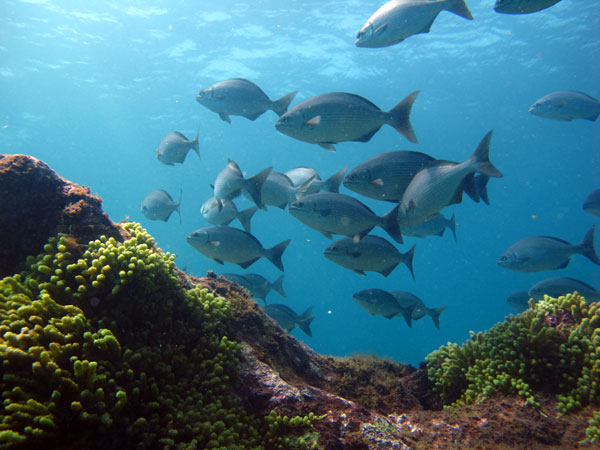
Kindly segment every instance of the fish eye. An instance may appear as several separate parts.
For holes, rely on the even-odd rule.
[[[499,258],[501,259],[499,260],[504,262],[508,260],[508,257],[506,256],[502,256]]]
[[[305,204],[301,201],[297,201],[299,202],[296,202],[296,205],[299,207],[303,207],[304,205]]]

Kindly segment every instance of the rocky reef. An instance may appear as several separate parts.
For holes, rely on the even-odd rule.
[[[173,256],[162,252],[139,223],[113,224],[101,209],[101,201],[86,189],[60,178],[44,163],[24,155],[0,155],[0,278],[0,349],[2,408],[0,424],[0,448],[194,449],[217,448],[238,449],[321,448],[327,449],[592,448],[599,434],[600,308],[577,295],[545,300],[519,316],[512,316],[485,333],[474,334],[463,346],[451,344],[433,352],[419,368],[368,356],[340,358],[318,354],[280,329],[239,286],[210,273],[204,278],[191,277],[175,267]]]

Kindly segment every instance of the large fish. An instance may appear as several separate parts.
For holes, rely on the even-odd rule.
[[[586,257],[596,264],[600,265],[600,261],[594,248],[594,225],[588,231],[581,243],[574,245],[559,238],[547,236],[535,236],[522,239],[509,247],[498,259],[497,264],[505,268],[521,272],[533,272],[566,268],[570,261],[570,257],[576,254],[580,254]]]
[[[384,112],[369,100],[354,94],[339,92],[317,95],[297,104],[279,118],[275,125],[276,129],[282,133],[302,141],[317,144],[330,151],[336,151],[332,144],[348,141],[368,142],[384,123],[390,125],[410,141],[416,143],[417,139],[410,122],[410,113],[414,102],[419,92],[415,91],[409,95],[390,111]]]
[[[596,189],[588,195],[583,204],[583,210],[589,213],[600,217],[600,189]]]
[[[399,43],[411,36],[421,33],[428,33],[438,14],[443,10],[451,12],[469,20],[474,19],[464,0],[392,0],[382,6],[369,18],[356,35],[356,46],[372,48],[385,47]]]
[[[414,306],[406,308],[401,307],[395,297],[385,290],[374,288],[370,288],[354,293],[353,298],[357,303],[361,307],[371,315],[379,315],[391,319],[398,315],[402,315],[410,328],[412,325],[412,313]]]
[[[272,291],[278,292],[281,296],[286,297],[286,294],[283,287],[284,274],[279,277],[272,283],[260,274],[251,273],[242,275],[230,273],[223,273],[221,276],[245,288],[249,291],[251,297],[261,299],[266,305],[266,296]]]
[[[583,119],[591,121],[596,121],[600,113],[600,102],[596,99],[584,93],[576,91],[558,91],[549,94],[539,99],[529,108],[529,112],[534,115],[549,119],[564,121],[570,121],[578,119]]]
[[[531,297],[527,291],[517,291],[508,296],[506,301],[515,310],[520,313],[528,309],[529,307],[529,301]]]
[[[181,223],[180,205],[181,203],[181,190],[180,193],[180,197],[179,202],[175,203],[169,193],[161,189],[157,189],[149,193],[143,200],[140,208],[142,213],[148,218],[152,220],[160,220],[166,222],[169,220],[171,214],[175,211],[179,214]]]
[[[416,296],[410,292],[402,291],[389,291],[390,294],[394,296],[400,307],[411,310],[411,320],[418,320],[426,315],[430,316],[434,324],[438,330],[440,329],[439,318],[440,314],[448,307],[446,306],[433,308],[429,308]]]
[[[456,226],[455,217],[454,213],[449,220],[441,214],[438,213],[428,220],[420,224],[411,226],[405,226],[401,227],[401,233],[404,235],[414,237],[419,237],[423,238],[432,235],[443,236],[446,228],[450,229],[456,242]]]
[[[200,159],[199,144],[198,139],[199,135],[197,133],[194,139],[190,141],[181,133],[177,131],[170,132],[161,141],[156,150],[156,156],[159,161],[167,165],[173,165],[176,163],[183,163],[189,151],[190,150],[194,150]]]
[[[292,180],[285,174],[278,172],[271,171],[263,184],[261,190],[261,201],[266,206],[274,206],[284,210],[289,203],[294,201],[303,196],[306,190],[309,188],[311,180],[310,179],[302,185],[298,186],[294,186]]]
[[[280,304],[271,304],[263,306],[265,313],[275,320],[279,325],[282,328],[288,332],[290,332],[297,327],[310,337],[312,337],[312,333],[310,329],[310,325],[315,316],[312,315],[312,307],[308,307],[301,315],[299,315],[286,305]]]
[[[220,203],[213,197],[211,197],[201,205],[201,214],[206,221],[214,225],[228,225],[235,219],[239,220],[246,232],[251,232],[251,220],[254,214],[259,208],[255,206],[239,211],[234,203],[230,200],[224,200]],[[219,211],[219,205],[221,205],[221,209]]]
[[[272,110],[279,116],[285,113],[297,92],[296,90],[275,101],[271,101],[267,95],[256,85],[248,80],[240,78],[235,78],[216,83],[200,91],[196,97],[196,101],[210,110],[218,114],[221,119],[231,124],[230,115],[241,116],[253,121],[261,115],[267,110]]]
[[[567,277],[553,277],[541,281],[532,286],[529,290],[528,293],[530,297],[537,301],[543,299],[545,295],[556,298],[570,293],[577,292],[585,298],[589,302],[596,302],[600,301],[600,292],[585,282],[575,279]]]
[[[361,238],[358,242],[351,238],[343,238],[336,241],[326,248],[323,255],[328,259],[343,267],[352,270],[361,275],[365,275],[365,271],[370,271],[377,272],[387,277],[395,268],[400,262],[406,265],[414,280],[413,261],[415,246],[414,244],[410,250],[404,254],[400,252],[390,243],[386,239],[376,236],[368,235]]]
[[[403,243],[397,221],[398,213],[398,206],[383,216],[378,216],[369,208],[358,200],[340,193],[320,192],[305,197],[290,204],[288,209],[290,213],[300,221],[331,239],[333,234],[338,234],[353,237],[357,239],[366,236],[374,226],[381,226],[396,242]]]
[[[249,233],[238,229],[227,226],[215,226],[198,229],[187,236],[186,241],[194,248],[204,255],[221,264],[225,262],[231,262],[236,264],[245,269],[262,257],[267,259],[280,270],[285,270],[280,258],[291,240],[287,240],[269,249],[265,249],[255,236]]]
[[[449,205],[461,202],[463,192],[465,188],[465,180],[474,183],[473,173],[479,172],[492,177],[500,177],[504,176],[493,166],[489,159],[489,148],[492,134],[490,130],[484,137],[472,155],[464,162],[459,164],[454,162],[437,160],[433,161],[415,175],[406,189],[400,202],[399,219],[400,226],[406,226],[417,225],[426,221],[438,214],[443,208]]]
[[[537,12],[550,7],[562,0],[496,0],[494,9],[497,13],[512,14],[527,14]]]
[[[323,181],[314,169],[306,167],[298,167],[284,173],[291,179],[294,186],[301,186],[310,181],[310,184],[304,195],[307,195],[323,191],[328,192],[339,192],[339,187],[344,177],[344,175],[347,169],[343,168]]]
[[[224,169],[218,174],[214,184],[214,196],[217,201],[219,210],[222,208],[224,201],[229,200],[238,195],[241,189],[246,190],[254,203],[260,208],[265,209],[261,199],[261,189],[272,168],[268,167],[252,177],[244,178],[243,174],[236,162],[232,160],[228,160],[228,162]]]

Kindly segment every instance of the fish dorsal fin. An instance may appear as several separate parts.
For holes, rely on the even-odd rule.
[[[570,246],[574,245],[567,241],[556,237],[550,236],[538,236],[539,238],[548,239],[557,242],[559,242],[568,246]]]
[[[321,117],[322,116],[318,115],[309,120],[310,121],[305,122],[305,125],[312,129],[313,128],[321,124]]]
[[[430,31],[430,29],[437,16],[438,15],[434,16],[432,20],[427,24],[423,27],[423,29],[418,33],[429,33]]]
[[[377,179],[371,181],[371,184],[379,186],[384,186],[384,183],[382,179],[381,178],[377,178]]]
[[[384,23],[373,31],[373,34],[380,34],[384,32],[388,27],[388,23]]]
[[[177,131],[173,131],[172,134],[174,134],[183,139],[187,141],[188,140],[181,132]]]
[[[224,121],[231,123],[231,119],[230,119],[229,115],[228,115],[224,113],[219,113],[219,117]]]

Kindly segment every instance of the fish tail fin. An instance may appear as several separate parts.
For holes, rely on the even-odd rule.
[[[199,131],[198,131],[195,136],[194,140],[191,141],[192,147],[192,148],[197,154],[199,158],[200,159],[201,159],[200,155],[199,144]]]
[[[469,159],[475,166],[475,171],[482,173],[491,177],[503,177],[503,174],[497,169],[494,166],[489,159],[489,152],[491,139],[493,131],[489,131],[483,138]]]
[[[251,220],[253,216],[259,208],[256,205],[252,207],[248,208],[239,212],[236,217],[242,225],[245,231],[249,233],[251,232]]]
[[[283,264],[281,258],[283,253],[289,244],[291,240],[291,238],[269,249],[265,249],[265,257],[280,270],[284,271]]]
[[[390,211],[381,217],[382,221],[381,226],[395,241],[399,243],[403,243],[400,226],[398,220],[398,214],[400,205],[397,205]]]
[[[414,304],[407,308],[401,308],[400,313],[402,315],[406,322],[409,328],[412,328],[412,313],[416,306],[416,304]]]
[[[251,177],[246,179],[244,187],[249,194],[252,200],[258,207],[262,209],[266,209],[262,203],[261,190],[264,183],[272,169],[272,167],[268,167],[257,174]]]
[[[347,168],[343,168],[324,181],[322,190],[326,192],[330,192],[339,193],[339,187],[342,181],[347,170]]]
[[[287,110],[290,104],[293,100],[298,91],[294,91],[277,100],[272,102],[271,109],[279,116],[283,115]]]
[[[477,174],[475,177],[475,183],[476,189],[482,201],[488,205],[490,205],[488,193],[487,188],[487,184],[490,178],[487,174]]]
[[[447,225],[447,226],[451,231],[454,237],[455,241],[456,242],[457,242],[456,231],[456,225],[455,214],[453,213],[449,222]]]
[[[283,297],[286,297],[286,294],[284,290],[283,285],[284,275],[281,275],[278,279],[271,283],[270,288],[279,294]]]
[[[415,243],[411,248],[410,250],[403,254],[401,254],[403,260],[402,262],[406,265],[410,272],[414,281],[415,278],[413,268],[413,262],[414,252],[416,247]]]
[[[595,225],[592,225],[584,237],[582,241],[578,246],[580,249],[580,254],[586,257],[596,264],[600,266],[600,260],[598,257],[594,247],[594,237]]]
[[[180,187],[180,194],[178,203],[176,205],[176,210],[180,218],[180,225],[182,222],[181,214],[180,210],[182,195],[182,190]]]
[[[297,325],[302,331],[310,337],[312,337],[312,333],[310,329],[310,325],[315,316],[311,315],[312,313],[312,306],[310,306],[298,317],[298,321]]]
[[[431,308],[433,309],[428,309],[428,313],[430,316],[434,324],[438,330],[440,329],[439,318],[440,314],[448,307],[446,306],[441,306],[443,307]]]
[[[469,20],[474,20],[471,12],[465,1],[466,0],[449,0],[448,5],[445,9],[448,11],[453,13],[459,16]]]
[[[420,91],[415,91],[405,98],[388,113],[391,117],[389,124],[393,126],[398,132],[411,142],[418,143],[418,140],[410,122],[410,115],[412,107]]]

